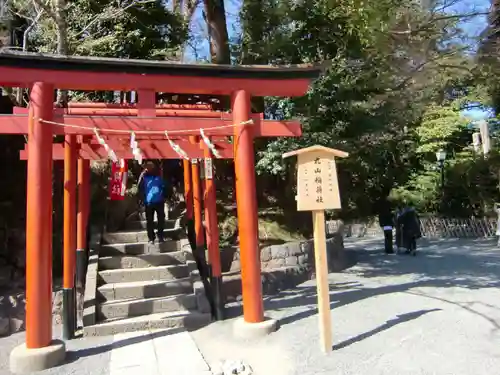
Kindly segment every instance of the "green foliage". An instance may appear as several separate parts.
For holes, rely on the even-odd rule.
[[[412,201],[420,210],[458,215],[486,214],[497,197],[496,150],[486,160],[470,151],[471,131],[468,121],[459,114],[464,108],[485,107],[500,101],[491,95],[493,86],[498,91],[495,68],[491,65],[479,66],[464,40],[464,31],[459,27],[461,16],[447,14],[448,1],[434,1],[425,6],[413,0],[243,0],[240,18],[243,31],[232,47],[234,62],[249,64],[285,64],[324,63],[329,66],[324,75],[313,84],[306,96],[299,98],[265,98],[266,117],[282,119],[297,118],[303,123],[303,136],[299,138],[265,139],[255,140],[259,194],[273,204],[295,211],[295,161],[283,161],[281,155],[288,150],[319,144],[348,151],[349,158],[338,161],[343,210],[340,215],[347,218],[373,215],[377,201],[390,195],[397,201]],[[162,0],[146,1],[76,0],[67,2],[65,13],[69,54],[150,59],[176,59],[188,36],[187,19],[169,9]],[[30,35],[30,49],[38,51],[55,51],[60,31],[51,14],[43,14]],[[448,152],[444,191],[440,187],[440,173],[436,169],[434,152],[442,147]],[[32,21],[40,10],[31,2],[12,0],[16,12]],[[111,100],[101,93],[71,93],[76,99],[95,98]],[[498,137],[499,121],[491,120],[492,137]],[[254,103],[254,108],[263,108],[262,103]]]
[[[440,149],[451,150],[456,149],[460,150],[470,142],[472,136],[472,132],[468,127],[470,120],[461,115],[459,111],[452,106],[442,106],[430,105],[424,113],[420,125],[417,127],[416,132],[419,139],[419,146],[416,152],[427,153],[434,153]]]
[[[68,10],[70,22],[70,39],[76,54],[83,55],[149,59],[164,59],[168,57],[184,43],[187,37],[187,28],[182,18],[168,10],[160,0],[139,3],[138,5],[128,7],[124,6],[117,7],[116,2],[100,0],[96,1],[81,0],[71,2]]]
[[[454,217],[464,217],[494,215],[494,205],[500,198],[498,190],[498,163],[500,159],[500,154],[495,149],[485,158],[469,150],[465,150],[457,155],[445,165],[445,186],[441,189],[439,171],[428,164],[425,171],[413,176],[405,186],[392,190],[391,197],[397,204],[413,204],[420,212],[437,213]]]
[[[462,32],[458,25],[460,17],[447,17],[445,3],[434,2],[433,7],[425,8],[412,1],[385,0],[378,2],[348,1],[281,1],[261,0],[258,7],[249,0],[241,13],[243,26],[241,59],[276,64],[292,64],[328,61],[330,69],[315,82],[305,97],[291,100],[287,99],[266,98],[267,116],[277,118],[299,118],[303,124],[303,137],[296,139],[277,139],[258,143],[258,172],[262,181],[270,174],[276,176],[275,195],[290,198],[287,204],[294,209],[294,163],[281,161],[281,154],[292,149],[318,144],[349,151],[350,157],[338,162],[343,211],[341,217],[361,217],[373,214],[377,201],[391,194],[397,199],[408,199],[430,213],[444,210],[439,185],[439,172],[435,170],[435,151],[444,147],[448,152],[449,164],[460,161],[472,140],[467,121],[459,111],[472,105],[487,106],[489,100],[484,79],[484,72],[476,68],[475,61],[465,52],[468,46],[459,42]],[[455,167],[447,167],[450,178],[463,169],[475,171],[476,163],[466,159]],[[478,212],[475,198],[464,199],[467,210]],[[448,192],[462,198],[464,189],[452,188]],[[461,198],[448,198],[455,210]]]
[[[440,177],[438,172],[431,170],[426,170],[412,177],[406,185],[392,190],[390,196],[391,200],[398,205],[402,206],[410,204],[417,208],[418,211],[423,212],[430,213],[439,211],[440,195]]]
[[[65,34],[68,44],[69,54],[109,57],[126,58],[159,59],[172,58],[187,39],[188,27],[181,16],[169,10],[161,0],[147,1],[129,1],[117,2],[109,0],[84,0],[68,1],[63,14],[68,28],[62,31],[58,29],[53,15],[56,11],[52,7],[52,14],[43,12],[41,17],[36,18],[40,11],[33,3],[20,0],[12,0],[13,11],[24,16],[29,20],[38,19],[30,36],[30,49],[42,52],[53,52],[57,50],[58,37],[61,32]]]

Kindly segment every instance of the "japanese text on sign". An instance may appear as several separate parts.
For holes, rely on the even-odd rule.
[[[321,175],[322,174],[321,165],[321,159],[318,157],[316,157],[314,162],[315,166],[314,173],[315,173],[315,177],[314,178],[315,184],[316,202],[319,203],[323,203],[323,187],[322,189],[323,181]]]
[[[212,158],[205,158],[204,168],[205,174],[205,179],[212,179],[213,177],[213,169]]]
[[[333,209],[340,208],[340,199],[337,182],[337,175],[334,157],[317,152],[298,155],[298,174],[297,197],[298,210],[308,210]]]
[[[110,192],[109,192],[111,200],[123,200],[125,195],[126,190],[127,176],[128,175],[127,170],[128,170],[126,162],[123,160],[112,164],[111,178],[110,185]]]

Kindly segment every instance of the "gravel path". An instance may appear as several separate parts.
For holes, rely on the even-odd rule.
[[[381,238],[346,243],[347,248],[356,248],[359,253],[359,264],[344,273],[330,275],[334,350],[326,356],[319,351],[315,283],[310,281],[294,289],[265,300],[267,314],[281,320],[281,330],[264,339],[244,343],[231,339],[231,321],[214,324],[192,334],[209,364],[214,365],[225,359],[241,359],[250,364],[257,375],[331,374],[382,375],[432,375],[490,375],[497,372],[500,365],[499,327],[500,321],[500,254],[493,240],[447,240],[431,242],[421,241],[421,250],[417,257],[384,255],[381,250]]]
[[[232,338],[232,320],[212,324],[190,334],[208,363],[215,370],[222,360],[242,360],[253,367],[255,375],[318,375],[323,374],[364,375],[495,375],[500,367],[500,288],[500,249],[496,249],[494,240],[446,240],[430,242],[421,241],[418,257],[383,255],[381,238],[346,242],[346,247],[359,252],[359,264],[345,272],[330,275],[330,286],[334,343],[333,351],[325,355],[319,350],[315,282],[311,281],[265,300],[267,315],[280,320],[281,326],[279,331],[263,339],[243,342]],[[113,336],[72,341],[68,343],[69,364],[43,372],[38,375],[108,375]],[[0,375],[8,375],[8,357],[11,349],[24,340],[23,333],[0,339]],[[229,311],[234,314],[241,314],[241,305],[230,305]],[[125,345],[137,344],[131,341],[121,343]]]

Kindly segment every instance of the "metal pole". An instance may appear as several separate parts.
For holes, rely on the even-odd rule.
[[[444,193],[444,182],[445,184],[444,175],[444,164],[442,161],[441,166],[441,191],[443,195]]]

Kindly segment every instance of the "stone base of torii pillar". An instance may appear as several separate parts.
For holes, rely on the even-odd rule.
[[[10,371],[15,374],[27,374],[51,368],[61,364],[65,359],[66,354],[65,343],[59,340],[53,340],[50,346],[34,349],[27,349],[25,342],[12,350],[10,357]]]

